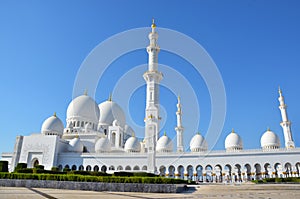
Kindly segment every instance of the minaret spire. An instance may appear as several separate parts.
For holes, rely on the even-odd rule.
[[[280,103],[279,108],[281,112],[282,121],[280,124],[283,130],[285,142],[285,146],[287,149],[294,148],[295,148],[295,146],[292,135],[291,128],[291,123],[288,119],[287,110],[287,106],[284,101],[284,98],[282,94],[282,91],[279,87],[278,93],[279,91],[279,96],[278,100]]]
[[[183,134],[184,128],[182,126],[182,114],[181,105],[180,96],[178,96],[177,110],[176,114],[177,118],[177,127],[176,125],[175,130],[177,133],[177,152],[182,152],[184,151],[183,140]]]
[[[160,120],[159,113],[159,84],[163,77],[162,73],[158,71],[158,54],[160,49],[157,43],[158,37],[156,30],[156,26],[153,19],[151,27],[152,31],[148,35],[150,42],[149,46],[147,47],[148,57],[148,69],[143,76],[145,80],[147,85],[146,92],[146,98],[145,121],[145,150],[148,154],[148,172],[155,173],[156,171],[155,167],[156,143],[158,139],[159,135],[159,124]]]

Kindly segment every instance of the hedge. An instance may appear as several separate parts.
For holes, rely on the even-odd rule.
[[[0,161],[0,172],[8,172],[8,161]]]
[[[38,174],[16,173],[11,173],[1,172],[0,175],[0,179],[24,179],[43,180],[64,181],[68,181],[89,182],[95,182],[116,183],[139,183],[160,184],[185,184],[188,182],[186,181],[181,179],[177,179],[160,177],[141,177],[135,176],[131,177],[111,176],[89,176],[85,175],[69,174],[68,175],[64,174]]]
[[[261,180],[253,180],[252,182],[256,183],[257,184],[272,183],[300,183],[300,177],[289,177],[285,178],[268,178]]]

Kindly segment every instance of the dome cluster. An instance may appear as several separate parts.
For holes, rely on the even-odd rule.
[[[280,141],[278,136],[273,132],[269,129],[262,135],[261,140],[261,145],[262,149],[266,150],[275,149],[279,148],[280,146]]]
[[[243,143],[241,138],[233,129],[232,132],[226,137],[225,142],[225,147],[226,151],[238,151],[243,149]]]
[[[64,128],[64,126],[62,122],[56,115],[56,113],[54,113],[54,115],[48,118],[43,122],[41,130],[41,133],[45,135],[57,135],[62,136]]]
[[[207,151],[208,145],[206,141],[203,136],[199,133],[198,133],[191,139],[190,144],[190,150],[193,152],[198,152]]]
[[[172,141],[166,134],[165,132],[164,135],[158,139],[156,146],[156,151],[161,153],[165,153],[172,152],[173,150],[173,145]]]

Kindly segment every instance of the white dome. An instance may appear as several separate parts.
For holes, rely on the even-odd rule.
[[[171,139],[165,134],[164,136],[163,134],[162,138],[161,136],[157,142],[156,149],[157,152],[172,152],[173,150],[173,144]]]
[[[71,141],[70,139],[69,146],[69,151],[73,152],[77,152],[79,153],[83,152],[83,149],[84,147],[82,143],[78,137],[73,138]]]
[[[200,134],[198,133],[194,136],[193,137],[190,142],[190,148],[192,152],[206,151],[208,147],[207,143],[203,136]]]
[[[99,121],[99,125],[111,125],[116,121],[119,125],[124,127],[126,120],[125,115],[121,107],[116,103],[110,100],[108,100],[98,105],[101,113]]]
[[[261,140],[261,147],[264,149],[270,149],[279,148],[280,146],[280,140],[278,136],[273,132],[269,129],[262,135]]]
[[[94,99],[86,95],[82,95],[77,97],[69,104],[67,111],[67,121],[72,120],[76,120],[88,122],[93,122],[91,123],[97,124],[99,119],[100,113],[98,106]]]
[[[107,137],[103,137],[99,139],[98,139],[95,145],[95,149],[96,153],[108,152],[111,151],[111,145],[110,141]]]
[[[46,119],[43,123],[41,129],[41,133],[47,135],[61,135],[63,134],[64,126],[61,120],[54,114],[54,115]]]
[[[139,141],[136,137],[130,137],[130,139],[129,137],[125,143],[124,150],[127,152],[140,152],[141,148],[141,145]]]
[[[243,148],[243,143],[241,138],[238,134],[234,132],[234,130],[232,130],[232,132],[226,137],[225,142],[225,149],[228,150],[242,150]]]

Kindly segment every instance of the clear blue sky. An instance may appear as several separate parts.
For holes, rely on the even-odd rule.
[[[16,135],[28,135],[34,132],[39,132],[43,121],[55,112],[65,123],[67,107],[72,98],[73,85],[79,68],[86,56],[101,42],[113,35],[130,29],[150,26],[153,16],[158,26],[178,31],[187,35],[203,46],[217,65],[225,85],[227,100],[227,113],[224,127],[215,149],[223,149],[225,136],[234,128],[243,138],[245,148],[260,148],[260,136],[269,127],[280,136],[282,147],[284,143],[282,131],[279,123],[281,119],[278,108],[277,93],[278,85],[282,87],[288,108],[289,117],[292,122],[292,129],[296,145],[300,147],[300,106],[299,102],[300,94],[300,25],[300,4],[298,0],[228,1],[139,1],[53,1],[49,2],[35,1],[9,1],[1,0],[0,5],[0,56],[1,78],[0,82],[1,98],[0,152],[12,152]],[[199,129],[190,129],[186,126],[186,135],[191,136],[199,130],[205,136],[210,120],[210,99],[206,86],[201,77],[193,76],[186,62],[175,55],[161,51],[159,58],[160,63],[168,65],[180,70],[189,79],[199,98],[201,119]],[[95,99],[99,104],[106,99],[119,77],[133,66],[147,63],[147,54],[145,50],[139,50],[122,56],[112,64],[103,80],[99,83]],[[170,137],[174,137],[176,97],[166,89],[162,88],[161,95],[162,104],[168,112],[168,120],[164,129]],[[144,111],[144,86],[132,95],[130,109],[131,116],[137,124],[143,125]],[[183,103],[189,103],[188,99],[182,99]]]

